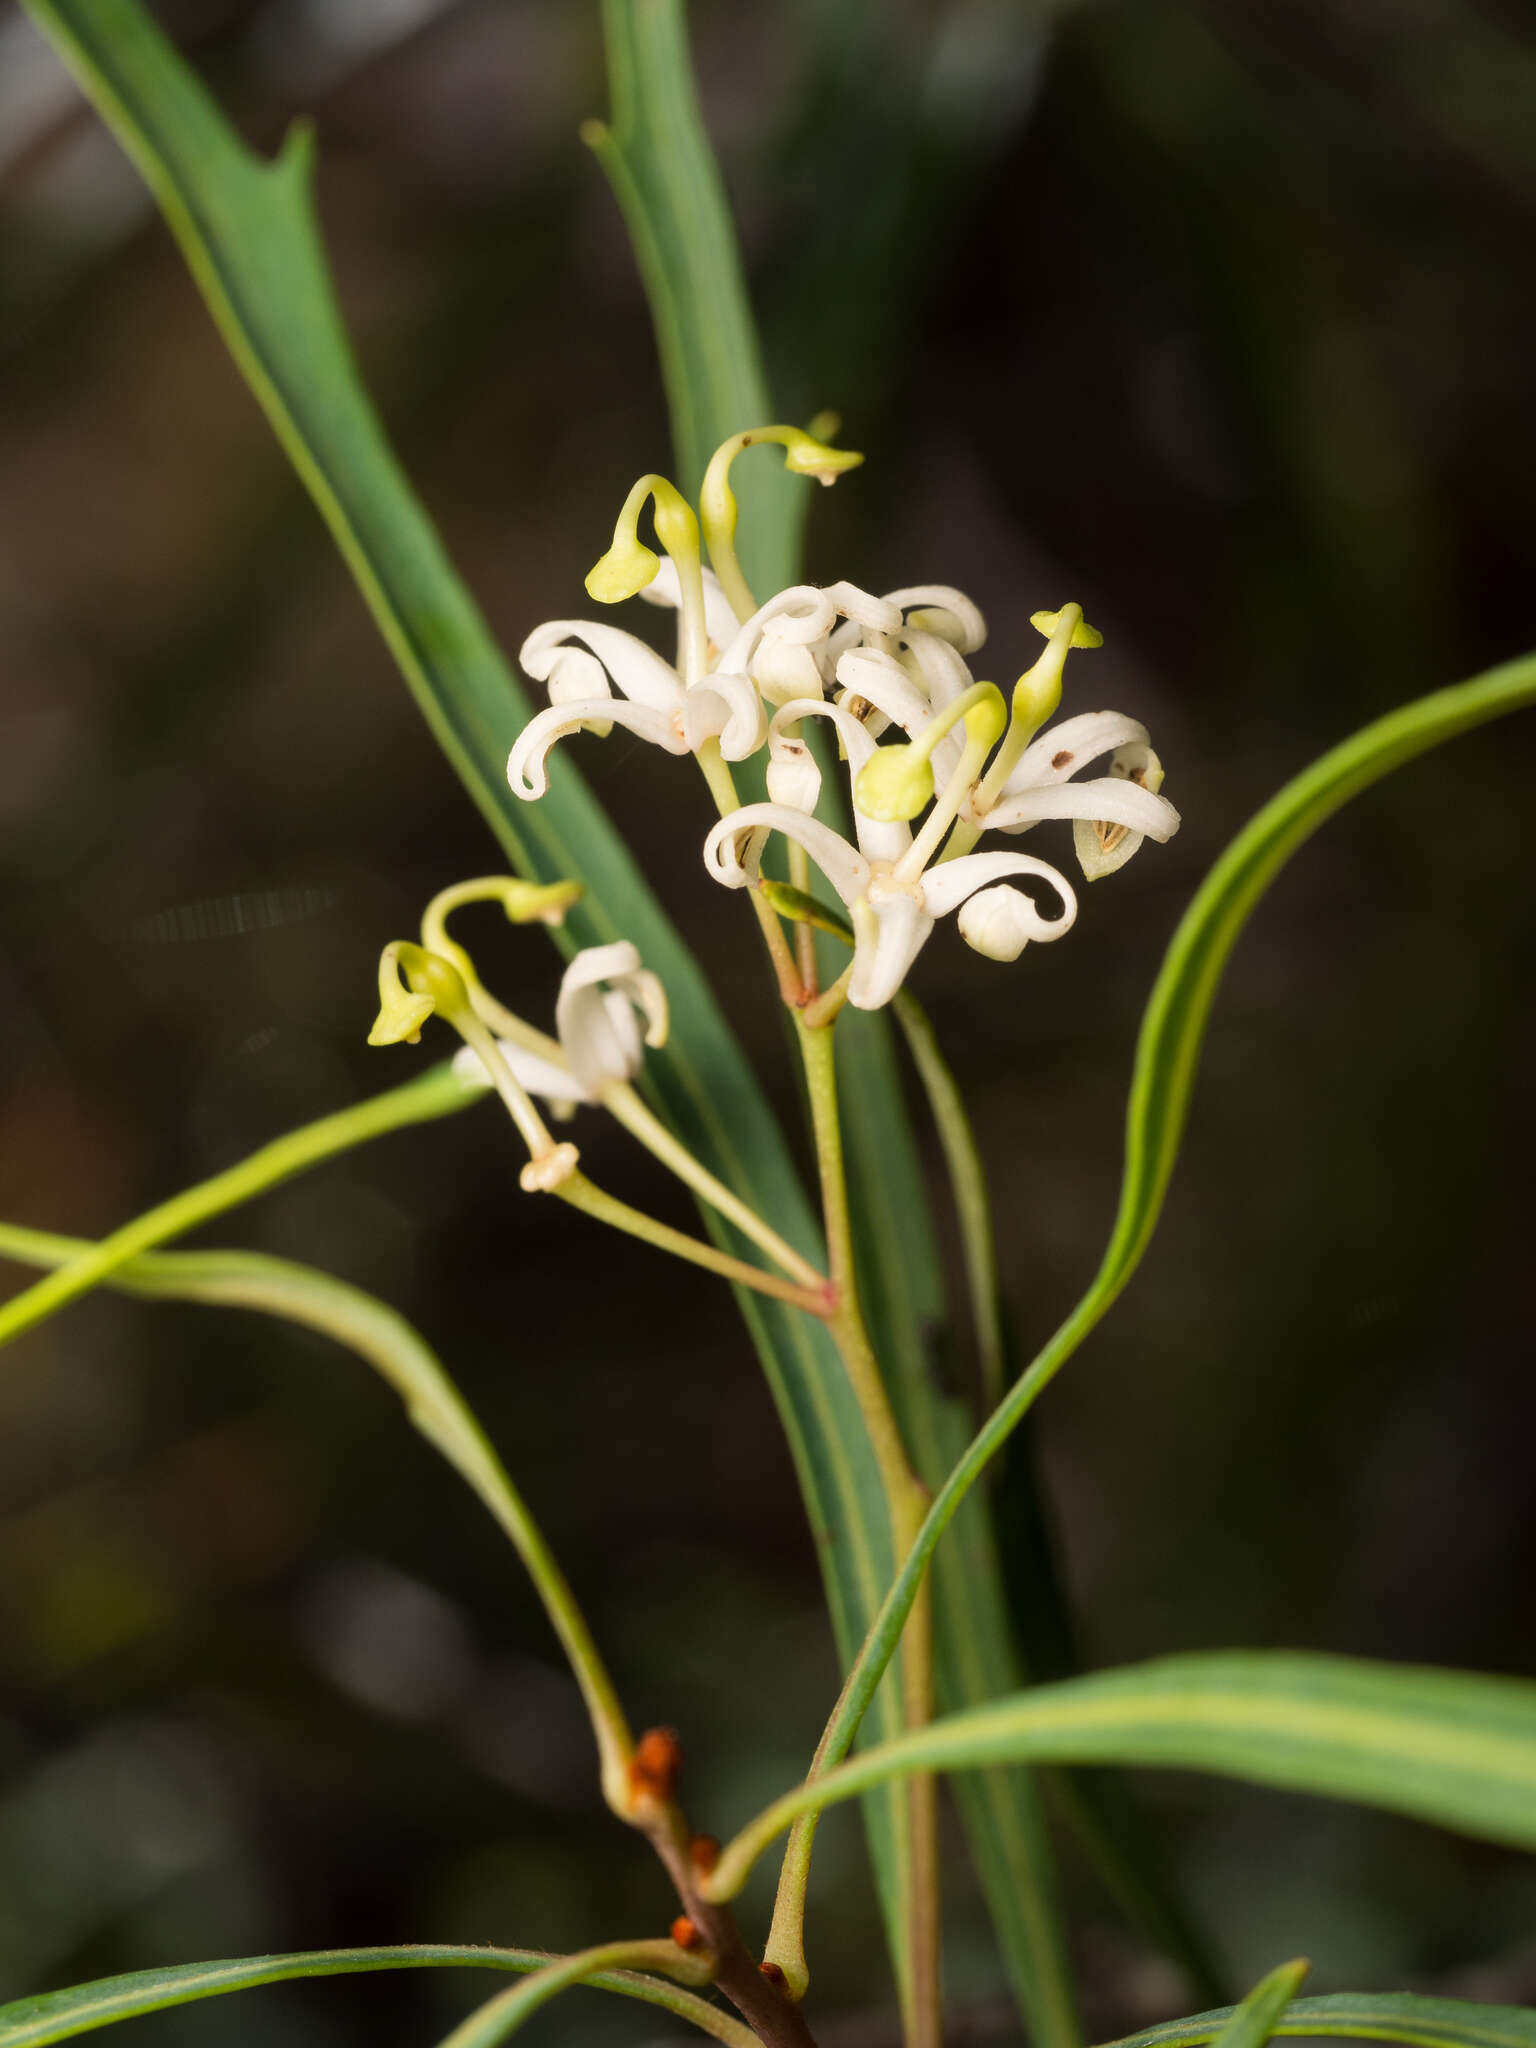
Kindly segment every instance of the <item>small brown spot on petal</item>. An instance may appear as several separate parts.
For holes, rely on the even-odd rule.
[[[1052,757],[1051,766],[1053,770],[1059,770],[1071,764],[1074,757],[1070,750],[1061,750]]]

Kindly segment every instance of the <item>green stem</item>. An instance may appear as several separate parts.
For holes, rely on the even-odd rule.
[[[795,957],[807,999],[814,1000],[819,990],[818,966],[814,931],[808,922],[802,921],[795,926]],[[810,862],[807,850],[796,841],[790,840],[788,846],[790,884],[804,895],[810,887]]]
[[[662,1972],[694,1987],[710,1981],[711,1958],[693,1958],[668,1939],[652,1939],[610,1943],[593,1947],[551,1963],[498,1994],[473,2013],[444,2039],[439,2048],[493,2048],[512,2034],[545,2003],[565,1989],[604,1971],[638,1969]]]
[[[827,1284],[825,1277],[777,1233],[753,1209],[716,1178],[658,1118],[629,1083],[613,1083],[601,1093],[602,1105],[656,1158],[804,1286],[824,1290]]]
[[[350,1284],[293,1262],[247,1252],[142,1253],[115,1268],[104,1284],[136,1295],[258,1310],[311,1328],[350,1348],[375,1369],[404,1400],[409,1418],[478,1495],[510,1540],[528,1572],[583,1695],[598,1745],[604,1795],[623,1818],[630,1806],[628,1771],[633,1745],[627,1721],[583,1615],[549,1546],[481,1426],[439,1360],[412,1325],[389,1306]],[[27,1264],[61,1268],[96,1249],[86,1241],[0,1222],[0,1255]]]
[[[804,1002],[806,992],[796,960],[790,949],[778,917],[768,902],[754,888],[749,894],[775,973],[781,997],[787,1006],[797,1008]],[[740,799],[729,767],[720,752],[718,740],[711,738],[703,743],[696,755],[721,817],[740,807]]]
[[[929,1016],[905,988],[897,993],[892,1006],[923,1085],[948,1167],[959,1225],[980,1366],[985,1409],[990,1412],[1004,1396],[1006,1372],[992,1218],[984,1170],[973,1128],[954,1075],[944,1057]]]
[[[550,1191],[578,1210],[659,1249],[689,1261],[734,1283],[787,1302],[823,1319],[828,1315],[828,1285],[818,1275],[814,1285],[805,1285],[767,1272],[648,1216],[596,1187],[577,1169]]]
[[[320,1161],[387,1132],[450,1114],[484,1097],[481,1086],[454,1075],[450,1066],[440,1065],[407,1084],[311,1123],[268,1143],[245,1160],[140,1215],[0,1308],[0,1345],[9,1341],[97,1285],[129,1258],[179,1236]]]
[[[827,1323],[854,1390],[871,1441],[890,1518],[893,1557],[899,1565],[909,1554],[926,1512],[928,1495],[912,1469],[861,1312],[837,1099],[833,1027],[812,1027],[798,1011],[796,1018],[810,1107],[823,1202],[831,1282],[838,1302]],[[927,1774],[913,1777],[909,1784],[908,1980],[902,1987],[906,2048],[936,2048],[940,2038],[940,1916],[936,1779]],[[922,1726],[933,1715],[934,1667],[931,1601],[926,1592],[910,1608],[903,1637],[901,1670],[904,1719],[909,1730]],[[776,1905],[774,1935],[786,1945],[803,1921],[804,1886],[809,1874],[810,1834],[805,1835],[782,1888],[783,1919]],[[798,1970],[805,1975],[802,1948]]]

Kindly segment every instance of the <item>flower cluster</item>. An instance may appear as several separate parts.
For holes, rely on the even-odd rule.
[[[1081,873],[1091,881],[1122,867],[1147,838],[1165,842],[1179,826],[1178,812],[1159,792],[1164,772],[1141,724],[1115,711],[1084,712],[1054,724],[1068,651],[1102,644],[1076,604],[1033,616],[1047,646],[1006,697],[969,667],[987,631],[977,606],[949,585],[915,586],[876,596],[848,583],[791,587],[756,605],[736,562],[730,464],[752,441],[778,442],[790,468],[828,483],[860,459],[790,427],[771,427],[732,437],[712,460],[700,498],[712,572],[702,564],[698,518],[671,484],[657,475],[640,479],[621,513],[612,545],[586,581],[590,596],[609,603],[637,594],[678,611],[678,658],[670,664],[637,637],[609,625],[561,619],[535,629],[520,650],[524,671],[548,686],[551,703],[519,735],[507,767],[513,791],[528,801],[545,794],[549,748],[579,730],[605,735],[615,724],[673,753],[699,756],[723,813],[703,845],[707,872],[731,889],[760,886],[765,848],[775,833],[818,867],[849,913],[855,949],[845,995],[856,1007],[878,1008],[893,997],[939,918],[954,910],[964,939],[989,958],[1015,960],[1029,942],[1060,938],[1076,919],[1077,895],[1059,869],[1023,851],[974,849],[985,832],[1015,837],[1048,820],[1070,820]],[[852,838],[818,815],[824,778],[807,734],[819,720],[830,726],[847,772]],[[739,804],[725,763],[743,761],[766,748],[767,801]],[[638,518],[649,500],[665,561],[639,540]]]

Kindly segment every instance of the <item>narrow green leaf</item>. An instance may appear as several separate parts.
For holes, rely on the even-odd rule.
[[[848,1156],[866,1311],[902,1429],[921,1478],[936,1487],[966,1445],[973,1421],[963,1401],[939,1393],[931,1350],[947,1335],[947,1308],[922,1187],[922,1174],[908,1120],[888,1107],[903,1100],[892,1035],[884,1017],[848,1010],[838,1023],[840,1096],[846,1123],[864,1139]],[[1016,1768],[992,1770],[958,1780],[954,1790],[1011,1988],[1039,2048],[1079,2040],[1081,2028],[1049,1838],[1033,1774]],[[988,1503],[978,1494],[965,1504],[934,1561],[935,1658],[939,1706],[953,1712],[1016,1691],[1026,1677],[1013,1646]]]
[[[1344,803],[1398,766],[1469,729],[1536,703],[1536,655],[1528,655],[1467,682],[1416,700],[1356,733],[1286,785],[1245,827],[1212,869],[1174,935],[1143,1019],[1127,1116],[1126,1164],[1117,1221],[1100,1268],[1084,1296],[977,1434],[940,1491],[841,1695],[822,1745],[823,1757],[842,1757],[859,1726],[864,1703],[884,1673],[933,1549],[980,1473],[1123,1289],[1151,1237],[1177,1154],[1205,1028],[1227,958],[1263,892],[1295,850]]]
[[[662,1970],[674,1965],[685,1971],[690,1959],[669,1940],[653,1939],[606,1944],[550,1961],[519,1983],[501,1992],[469,2014],[440,2044],[440,2048],[492,2048],[515,2033],[544,2005],[565,1990],[603,1975],[648,1964]],[[749,2041],[757,2039],[747,2027],[735,2030]],[[692,1981],[708,1981],[706,1971],[700,1970]]]
[[[1306,1959],[1297,1959],[1279,1966],[1263,1978],[1243,1999],[1216,2037],[1216,2048],[1264,2048],[1275,2031],[1280,2019],[1309,1972],[1311,1963]]]
[[[530,1949],[429,1944],[312,1951],[174,1966],[115,1976],[11,2002],[0,2008],[0,2048],[35,2048],[126,2019],[213,1996],[293,1979],[419,1968],[489,1969],[526,1975],[559,1960],[548,1952]],[[756,2037],[728,2013],[678,1986],[635,1972],[614,1970],[583,1978],[585,1985],[657,2006],[734,2048],[751,2048]]]
[[[1408,1993],[1350,1994],[1323,1995],[1293,2002],[1275,2025],[1274,2033],[1287,2036],[1360,2038],[1412,2044],[1412,2048],[1536,2048],[1536,2010],[1430,1998]],[[1107,2048],[1192,2048],[1216,2040],[1235,2013],[1231,2007],[1166,2022],[1111,2044]]]
[[[680,1137],[798,1249],[817,1251],[818,1230],[776,1119],[700,971],[606,816],[568,763],[556,763],[547,798],[521,806],[506,787],[505,757],[532,708],[451,566],[388,446],[358,379],[330,284],[313,208],[310,146],[302,131],[271,165],[252,155],[136,0],[26,0],[152,188],[228,346],[330,528],[429,725],[515,867],[540,879],[580,878],[588,896],[567,922],[571,943],[630,938],[668,987],[672,1038],[647,1068]],[[781,1417],[815,1534],[836,1638],[846,1661],[865,1633],[893,1569],[883,1498],[856,1401],[822,1325],[755,1296],[740,1303]],[[882,1868],[897,1867],[895,1802],[879,1800],[874,1815]],[[899,1725],[895,1692],[885,1687],[874,1706],[877,1729]]]
[[[745,1828],[723,1852],[711,1892],[731,1897],[764,1846],[798,1817],[894,1776],[933,1770],[970,1770],[1014,1761],[1123,1764],[1208,1771],[1301,1792],[1370,1804],[1436,1822],[1483,1839],[1536,1849],[1536,1684],[1525,1681],[1305,1654],[1233,1652],[1182,1656],[1044,1687],[907,1732],[787,1794]]]
[[[582,132],[608,175],[626,223],[650,305],[669,408],[680,486],[694,499],[710,455],[729,435],[774,419],[724,186],[702,117],[691,59],[684,0],[603,0],[602,13],[611,98],[611,123],[589,122]],[[810,484],[787,474],[775,453],[765,450],[741,458],[752,479],[742,498],[737,546],[748,581],[763,594],[794,582]]]
[[[682,481],[693,489],[712,450],[732,432],[774,416],[761,368],[755,327],[721,180],[698,104],[681,0],[603,0],[613,125],[590,124],[585,133],[606,169],[629,228],[653,313]],[[961,1412],[943,1413],[932,1386],[923,1339],[948,1320],[924,1182],[909,1128],[887,1019],[847,1012],[839,1027],[840,1096],[859,1239],[861,1290],[908,1444],[945,1449],[930,1478],[940,1477],[969,1434]],[[1001,1771],[967,1785],[960,1800],[1003,1956],[1021,2007],[1041,2048],[1070,2048],[1080,2035],[1050,1848],[1033,1787],[1022,1773]],[[1019,1681],[984,1506],[978,1503],[940,1561],[937,1656],[941,1699],[954,1707],[994,1696]],[[744,500],[743,561],[761,593],[796,580],[807,487],[784,475],[774,455],[763,450]],[[898,1813],[875,1829],[877,1876],[898,1971],[905,1969],[899,1879],[880,1837],[906,1824]]]

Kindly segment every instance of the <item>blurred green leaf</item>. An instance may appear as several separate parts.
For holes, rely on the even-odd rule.
[[[1532,2048],[1536,2041],[1536,2010],[1430,1998],[1408,1993],[1350,1994],[1319,1996],[1295,2001],[1286,2009],[1273,2030],[1277,2035],[1362,2038],[1413,2044],[1413,2048]],[[1216,2039],[1234,2015],[1231,2007],[1153,2026],[1113,2044],[1108,2048],[1193,2048]]]
[[[720,442],[741,429],[770,423],[773,417],[728,201],[700,110],[683,0],[603,0],[602,13],[611,103],[610,122],[590,121],[581,131],[607,173],[625,220],[651,309],[671,422],[679,484],[695,500],[707,461]],[[810,483],[788,475],[774,451],[762,450],[740,458],[752,481],[742,498],[737,546],[748,581],[761,591],[779,590],[795,580]]]
[[[1480,1838],[1536,1849],[1536,1683],[1301,1653],[1226,1652],[1175,1657],[1045,1687],[937,1721],[869,1751],[787,1794],[746,1827],[723,1851],[713,1889],[730,1896],[762,1848],[804,1811],[816,1810],[896,1774],[981,1768],[1011,1761],[1103,1762],[1205,1771],[1414,1815]]]
[[[489,1969],[526,1975],[559,1959],[542,1950],[441,1944],[337,1949],[188,1964],[115,1976],[11,2002],[0,2008],[0,2048],[35,2048],[126,2019],[200,1999],[291,1979],[419,1968]],[[584,1978],[585,1984],[660,2007],[735,2048],[744,2048],[754,2037],[725,2011],[674,1985],[638,1973],[615,1970]]]
[[[648,1073],[683,1140],[797,1247],[814,1254],[820,1235],[782,1133],[704,978],[610,822],[568,762],[555,763],[548,797],[526,806],[510,795],[503,768],[512,742],[532,711],[398,467],[358,379],[327,271],[311,196],[312,149],[302,129],[270,165],[249,153],[178,54],[134,0],[27,0],[152,188],[226,341],[331,530],[428,723],[514,865],[539,879],[580,878],[588,895],[567,921],[567,943],[631,939],[667,986],[673,1023],[668,1048],[648,1060]],[[778,1406],[814,1530],[836,1636],[845,1661],[861,1639],[894,1570],[884,1500],[855,1397],[822,1325],[756,1297],[740,1303]],[[904,1801],[875,1800],[878,1863],[888,1875],[898,1869]],[[875,1710],[885,1728],[899,1726],[899,1704],[889,1687]],[[721,1241],[745,1249],[712,1221]]]
[[[1293,852],[1342,805],[1393,769],[1466,731],[1536,702],[1536,655],[1528,655],[1466,682],[1416,700],[1352,735],[1283,787],[1230,844],[1199,889],[1171,942],[1143,1019],[1127,1115],[1126,1163],[1117,1218],[1102,1264],[1084,1296],[979,1431],[939,1492],[834,1712],[821,1752],[830,1759],[845,1755],[869,1696],[885,1670],[933,1549],[979,1475],[1124,1288],[1151,1238],[1176,1158],[1205,1029],[1227,959],[1253,908]]]

